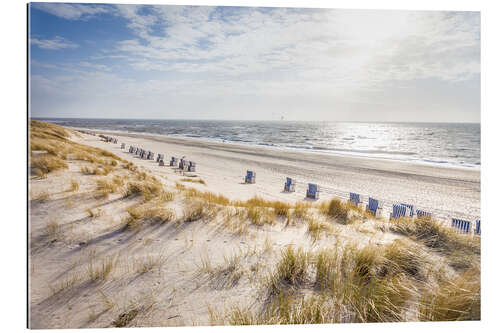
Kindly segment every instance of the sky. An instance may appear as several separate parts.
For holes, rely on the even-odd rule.
[[[29,59],[30,117],[269,120],[363,121],[460,122],[480,122],[480,12],[358,10],[334,9],[144,5],[53,3],[31,3],[29,7]]]

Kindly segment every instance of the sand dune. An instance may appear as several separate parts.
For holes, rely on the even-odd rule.
[[[480,318],[479,238],[470,236],[460,236],[429,221],[394,224],[384,219],[375,219],[357,210],[341,206],[339,211],[333,211],[327,200],[348,190],[379,195],[386,199],[418,191],[422,197],[411,198],[432,208],[432,199],[442,203],[445,212],[467,212],[463,206],[479,209],[479,174],[462,170],[449,171],[433,167],[418,168],[394,163],[278,152],[271,150],[157,137],[115,135],[119,144],[105,143],[93,135],[72,135],[69,140],[49,139],[43,131],[34,143],[32,138],[29,226],[29,313],[31,328],[55,328],[296,323],[436,320],[467,320]],[[158,166],[156,162],[139,159],[120,148],[121,141],[168,155],[184,156],[197,162],[198,172],[187,175],[178,174],[173,168]],[[316,180],[325,190],[321,194],[326,206],[304,200],[305,183]],[[297,193],[281,193],[285,175],[298,178]],[[257,171],[257,184],[242,184],[246,168]],[[35,159],[51,157],[59,160],[57,169],[41,172],[48,162]],[[291,204],[264,202],[257,204],[244,201],[255,195]],[[228,199],[202,195],[206,191],[224,194]],[[454,196],[446,191],[461,189],[462,195]],[[203,179],[206,184],[189,182],[185,179]],[[366,278],[375,288],[366,289]],[[321,309],[321,316],[314,315],[313,309]],[[290,316],[282,309],[289,309],[296,315]],[[308,206],[295,205],[296,202],[312,204]],[[106,150],[93,150],[88,146],[99,147]]]

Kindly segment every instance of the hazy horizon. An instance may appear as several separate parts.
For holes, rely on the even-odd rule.
[[[53,118],[268,121],[282,118],[286,121],[453,123],[480,123],[480,12],[321,9],[299,8],[124,5],[102,4],[31,3],[29,9],[29,49],[30,115],[35,118]]]
[[[115,117],[111,118],[107,117],[51,117],[37,116],[29,118],[34,120],[51,119],[71,119],[94,120],[143,120],[186,121],[222,121],[261,122],[322,122],[345,123],[405,123],[426,124],[424,123],[433,124],[480,124],[480,122],[469,122],[463,121],[459,122],[447,121],[386,121],[375,121],[353,120],[344,120],[340,121],[334,120],[298,120],[276,119],[209,119],[193,118],[189,119],[181,118],[133,118]]]

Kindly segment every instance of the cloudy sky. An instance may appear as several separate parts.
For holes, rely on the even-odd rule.
[[[476,12],[436,12],[279,8],[113,5],[45,3],[30,4],[30,61],[31,117],[215,119],[269,120],[283,118],[289,120],[380,121],[421,121],[480,122],[480,14]]]

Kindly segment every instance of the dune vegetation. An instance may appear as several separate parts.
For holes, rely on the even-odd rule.
[[[357,207],[337,199],[316,203],[271,201],[258,197],[242,201],[192,187],[206,184],[200,179],[159,177],[108,151],[77,143],[78,133],[59,126],[38,121],[30,121],[30,200],[31,204],[30,259],[35,268],[30,271],[31,287],[36,289],[41,298],[32,301],[33,320],[38,320],[39,327],[108,327],[208,324],[220,325],[299,324],[322,323],[477,320],[481,317],[480,304],[480,237],[457,233],[437,220],[424,219],[377,220]],[[180,297],[193,301],[187,291],[192,284],[210,295],[197,313],[201,321],[169,321],[169,305]],[[71,300],[72,306],[87,315],[56,325],[41,314],[47,308],[61,315],[68,311],[60,300]],[[71,250],[57,269],[42,273],[37,271],[58,247]],[[225,304],[228,289],[241,288],[241,301]],[[50,182],[65,182],[63,192],[51,191]],[[60,198],[80,203],[63,210]],[[47,211],[57,211],[59,218],[45,219]],[[287,235],[295,239],[294,244],[282,245]],[[230,244],[237,244],[239,250],[226,254]],[[172,246],[172,255],[165,254],[164,245]],[[43,293],[48,283],[50,292]]]

